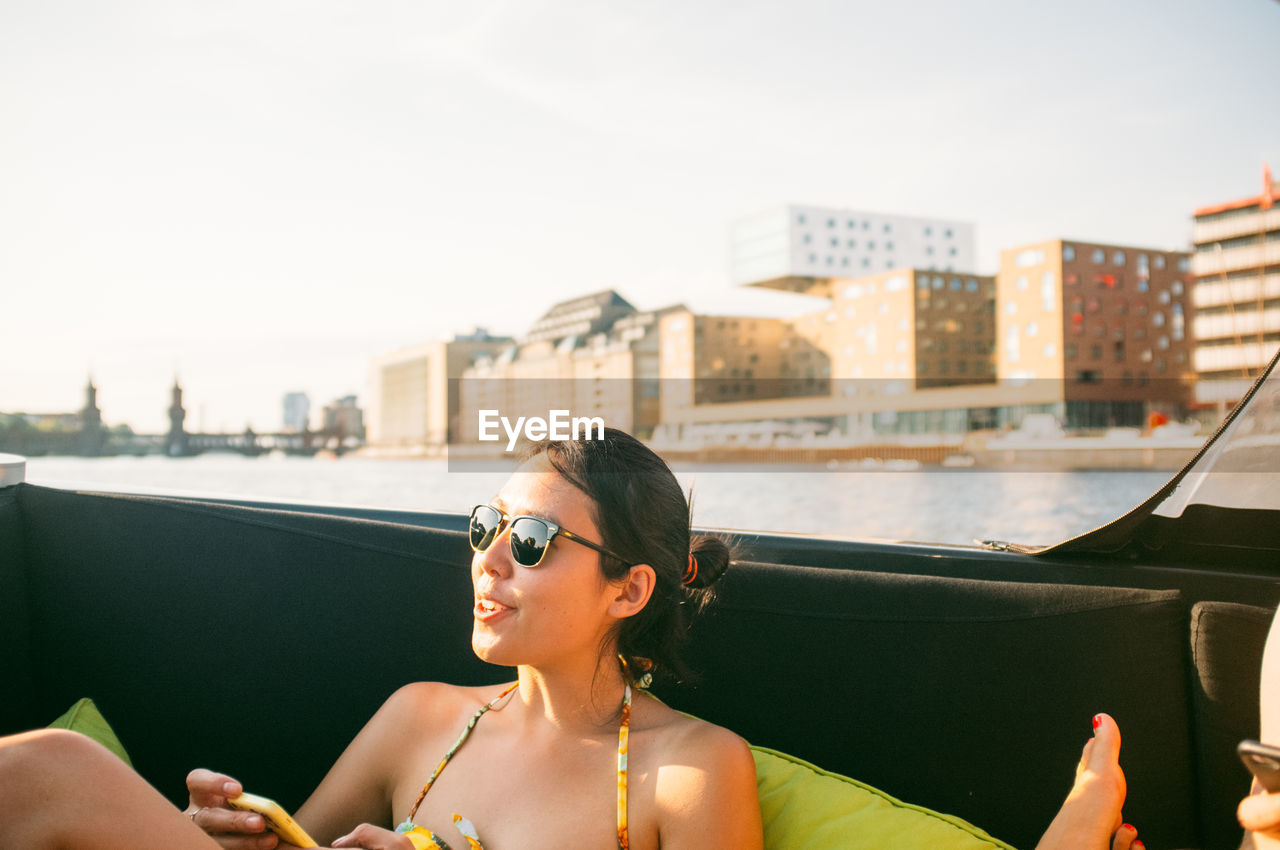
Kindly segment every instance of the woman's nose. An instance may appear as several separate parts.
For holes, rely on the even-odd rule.
[[[504,527],[488,547],[482,552],[475,553],[474,559],[481,572],[497,576],[507,574],[512,568],[509,537],[510,527]]]

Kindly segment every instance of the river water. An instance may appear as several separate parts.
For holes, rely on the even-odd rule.
[[[956,470],[866,471],[788,470],[701,465],[677,471],[683,486],[694,491],[694,521],[697,526],[960,544],[986,538],[1047,545],[1105,524],[1143,501],[1173,474],[1166,472],[1040,472]],[[506,473],[451,472],[444,460],[397,460],[348,457],[336,460],[269,456],[254,458],[209,453],[195,458],[123,457],[92,459],[55,457],[28,459],[26,481],[56,487],[206,496],[418,510],[466,512],[474,504],[486,501],[502,486]]]

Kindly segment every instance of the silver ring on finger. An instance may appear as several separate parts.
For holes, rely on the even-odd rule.
[[[207,806],[203,806],[193,811],[189,815],[189,819],[194,823],[197,816],[207,808]]]

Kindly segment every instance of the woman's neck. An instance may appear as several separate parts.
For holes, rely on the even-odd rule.
[[[577,669],[519,667],[519,688],[514,696],[527,711],[522,712],[530,726],[548,723],[561,731],[588,734],[617,724],[626,682],[619,663],[613,655],[605,655],[593,666],[584,666]]]

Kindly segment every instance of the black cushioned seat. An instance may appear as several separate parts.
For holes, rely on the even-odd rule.
[[[1250,788],[1250,773],[1231,755],[1241,739],[1259,737],[1259,691],[1262,651],[1274,612],[1269,608],[1225,602],[1199,602],[1191,609],[1192,693],[1197,772],[1199,781],[1202,836],[1207,847],[1238,847],[1243,833],[1235,817],[1236,806]]]
[[[1124,812],[1143,828],[1149,846],[1172,846],[1195,834],[1195,790],[1185,766],[1191,761],[1186,673],[1186,610],[1177,591],[982,581],[745,563],[726,575],[719,604],[696,628],[689,655],[703,677],[697,687],[662,691],[678,707],[731,726],[751,742],[783,750],[916,803],[959,815],[1016,846],[1033,846],[1068,791],[1081,747],[1092,734],[1091,715],[1109,710],[1125,732],[1123,761],[1132,794]]]
[[[95,699],[133,757],[136,768],[174,801],[185,800],[185,775],[195,765],[224,770],[292,809],[305,799],[341,751],[390,693],[403,683],[427,679],[479,684],[510,678],[510,671],[485,665],[470,650],[471,604],[468,547],[461,534],[355,520],[142,498],[90,496],[25,486],[31,608],[41,612],[32,629],[40,717],[54,718],[82,695]]]

